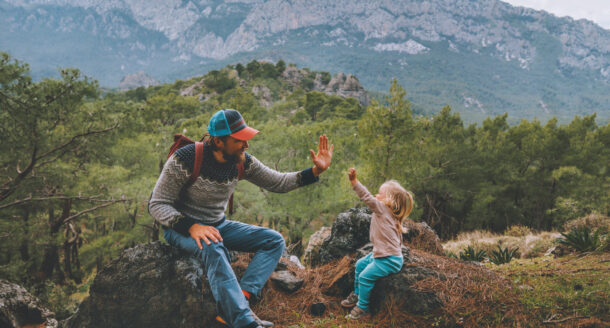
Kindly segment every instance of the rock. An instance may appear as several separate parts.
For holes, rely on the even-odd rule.
[[[318,259],[319,255],[320,248],[326,239],[330,236],[332,231],[330,227],[323,227],[310,236],[308,244],[305,250],[303,258],[303,262],[307,265],[316,265],[316,263],[312,263],[312,259]]]
[[[437,234],[426,222],[416,222],[408,219],[403,222],[403,226],[407,232],[403,234],[403,242],[412,248],[423,250],[429,253],[437,255],[444,255],[443,247]]]
[[[423,292],[411,287],[414,283],[429,277],[435,277],[442,280],[446,279],[444,276],[430,269],[422,267],[404,265],[400,272],[380,279],[376,282],[370,296],[371,312],[375,313],[384,308],[387,303],[393,300],[400,310],[414,314],[428,314],[439,308],[443,305],[439,297],[433,292]]]
[[[90,288],[90,296],[83,301],[74,315],[62,323],[62,327],[70,328],[155,327],[201,327],[213,322],[216,312],[216,305],[200,262],[175,248],[159,242],[139,245],[126,251],[99,272]]]
[[[311,266],[319,266],[353,253],[369,242],[369,231],[370,227],[371,213],[368,208],[353,208],[345,212],[339,214],[333,224],[330,234],[327,236],[328,232],[328,228],[324,228],[313,234],[305,252],[304,262]],[[417,223],[407,219],[402,225],[407,231],[403,236],[403,241],[405,245],[415,249],[420,249],[429,253],[437,255],[444,255],[443,249],[438,236],[425,222]],[[320,243],[321,238],[325,239]]]
[[[355,76],[350,74],[346,76],[344,73],[337,73],[325,87],[321,80],[321,76],[316,76],[316,81],[314,81],[314,90],[323,92],[327,94],[340,96],[345,98],[349,97],[357,99],[362,106],[367,106],[370,102],[370,98],[368,94]]]
[[[315,316],[320,316],[324,314],[326,310],[326,306],[324,303],[318,302],[320,303],[315,303],[310,306],[310,313]]]
[[[371,311],[375,313],[384,308],[389,302],[393,302],[403,311],[415,314],[427,314],[442,306],[442,302],[438,296],[433,292],[423,292],[411,287],[415,282],[431,277],[441,280],[447,280],[446,276],[431,269],[420,266],[417,266],[418,259],[411,255],[409,248],[403,245],[402,249],[404,264],[400,272],[380,279],[376,283],[371,293],[370,299]],[[322,287],[324,295],[339,296],[343,297],[349,294],[354,288],[355,270],[355,264],[358,259],[369,254],[372,249],[372,244],[368,244],[356,251],[356,256],[352,258],[346,256],[343,260],[338,261],[334,268],[336,272],[328,284]]]
[[[337,259],[343,258],[344,256],[352,253],[369,242],[369,229],[371,217],[369,208],[353,208],[345,212],[339,214],[333,224],[330,237],[325,240],[320,248],[318,257],[311,257],[311,261],[312,265],[321,265]]]
[[[556,258],[564,256],[570,253],[571,252],[569,248],[563,245],[557,245],[547,250],[544,255],[547,256],[553,255],[554,258]]]
[[[281,289],[287,292],[291,293],[301,288],[304,282],[304,280],[297,277],[291,272],[287,270],[280,271],[275,271],[270,277],[271,281],[272,281]]]
[[[43,306],[40,301],[21,286],[4,280],[0,280],[0,327],[5,328],[19,328],[28,326],[32,326],[48,328],[54,328],[58,327],[58,323],[53,312]]]
[[[306,268],[300,262],[298,257],[294,255],[290,255],[289,257],[289,261],[296,265],[298,268],[302,270]]]
[[[259,98],[259,104],[264,107],[268,108],[273,104],[273,100],[272,95],[270,89],[263,85],[255,85],[252,89],[252,93]]]
[[[373,247],[369,240],[369,229],[371,217],[370,211],[366,208],[357,208],[339,214],[333,224],[330,236],[325,239],[319,251],[319,257],[310,257],[313,263],[325,264],[336,260],[329,267],[328,281],[321,286],[322,292],[327,295],[344,297],[354,290],[355,264],[357,260],[367,255],[372,251]],[[392,302],[403,311],[415,314],[424,314],[429,313],[442,306],[442,300],[433,292],[422,292],[412,287],[415,282],[431,277],[442,280],[447,279],[444,275],[434,270],[418,265],[422,260],[413,255],[407,246],[403,244],[402,251],[404,265],[399,273],[390,275],[378,280],[371,294],[371,311],[375,312]],[[423,225],[412,225],[411,235],[407,234],[412,242],[428,234],[433,233],[432,229]],[[428,244],[434,245],[435,238],[430,238],[434,241]]]
[[[156,85],[160,84],[160,82],[143,72],[138,72],[138,73],[127,75],[122,78],[119,84],[119,90],[123,91],[133,89],[140,87],[147,87]]]

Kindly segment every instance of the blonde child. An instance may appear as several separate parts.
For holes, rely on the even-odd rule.
[[[369,298],[376,280],[400,271],[403,264],[403,259],[401,250],[402,242],[402,222],[410,213],[413,207],[413,200],[411,194],[402,187],[399,183],[394,180],[387,181],[380,186],[378,194],[373,197],[367,189],[356,179],[356,172],[355,168],[350,168],[348,176],[354,190],[359,197],[373,212],[370,227],[370,239],[373,244],[373,251],[365,257],[357,261],[355,275],[355,290],[340,304],[347,308],[353,308],[346,318],[356,320],[366,319],[370,318],[369,303]]]

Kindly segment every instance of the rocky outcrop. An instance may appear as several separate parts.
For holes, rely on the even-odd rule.
[[[99,272],[90,288],[90,295],[79,307],[75,314],[62,323],[62,327],[69,328],[156,327],[204,327],[213,320],[216,314],[216,306],[201,263],[172,247],[159,242],[136,246],[123,252],[120,257],[114,260]]]
[[[324,240],[317,257],[312,258],[313,263],[324,264],[334,261],[332,278],[323,286],[324,294],[336,296],[344,296],[350,293],[354,288],[355,264],[357,260],[367,255],[372,251],[373,247],[369,240],[369,230],[371,215],[369,208],[352,208],[346,212],[340,213],[332,226],[331,235]],[[391,302],[402,311],[417,314],[427,314],[442,306],[442,300],[433,292],[422,292],[412,286],[417,282],[430,277],[446,281],[445,275],[429,268],[420,265],[422,260],[412,254],[408,246],[402,246],[402,252],[404,264],[400,272],[381,279],[376,283],[371,295],[371,311],[376,312],[386,306]],[[431,241],[427,243],[418,242],[431,249],[436,249],[436,242],[442,251],[441,243],[435,233],[426,225],[409,222],[405,222],[410,231],[402,235],[406,242],[416,242],[420,239],[427,238]],[[433,237],[427,235],[432,233]]]
[[[53,312],[43,306],[39,300],[22,287],[16,284],[4,280],[0,280],[0,327],[7,328],[35,327],[54,328],[58,327],[58,323]]]
[[[325,240],[320,248],[319,254],[317,258],[311,258],[311,262],[318,265],[326,264],[334,260],[340,259],[349,254],[353,253],[369,242],[369,231],[371,216],[371,211],[367,208],[353,208],[345,212],[339,214],[333,224],[330,237]]]
[[[313,90],[326,93],[326,94],[339,96],[345,98],[349,97],[354,98],[363,106],[367,106],[370,102],[370,97],[368,93],[360,83],[356,76],[350,74],[338,73],[328,81],[324,81],[323,76],[318,73],[313,80]],[[293,86],[299,86],[304,78],[312,75],[306,70],[297,68],[296,66],[287,66],[281,76],[287,83]]]
[[[319,258],[320,249],[322,245],[328,237],[330,237],[332,231],[330,227],[323,227],[310,236],[307,246],[304,252],[303,259],[303,263],[307,265],[317,265],[317,263],[311,261],[315,259]]]
[[[422,250],[435,255],[444,255],[443,247],[439,237],[433,229],[425,222],[415,222],[408,219],[403,222],[403,229],[407,230],[403,235],[403,240],[406,245],[413,248]]]
[[[344,73],[337,73],[324,88],[323,83],[315,83],[314,85],[319,87],[319,89],[315,91],[320,91],[330,95],[337,95],[345,98],[349,97],[357,99],[361,105],[368,106],[370,99],[368,94],[355,76],[350,74],[346,76]],[[320,80],[321,76],[317,76],[316,81]]]
[[[355,252],[369,242],[369,231],[371,216],[371,211],[367,208],[352,208],[345,212],[339,214],[333,224],[329,235],[327,227],[321,229],[317,232],[313,234],[307,247],[305,260],[306,264],[314,266],[325,264],[334,260],[339,259],[348,254]],[[410,220],[403,221],[403,227],[406,231],[403,235],[403,242],[407,246],[422,250],[432,254],[440,255],[444,254],[442,245],[438,236],[425,222],[414,222]]]
[[[147,87],[156,85],[160,84],[160,82],[143,72],[138,72],[138,73],[127,75],[122,78],[119,84],[119,90],[125,91],[126,90],[135,89],[139,87]]]

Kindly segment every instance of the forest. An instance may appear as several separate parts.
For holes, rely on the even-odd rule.
[[[369,104],[313,90],[316,84],[329,84],[330,73],[296,69],[303,74],[296,82],[283,74],[292,64],[259,62],[239,63],[183,81],[122,92],[104,89],[76,69],[61,69],[61,78],[33,81],[27,64],[0,52],[0,278],[22,284],[47,303],[55,304],[58,318],[66,318],[76,307],[71,295],[85,294],[95,272],[126,248],[161,238],[160,228],[147,213],[148,200],[176,133],[198,140],[205,133],[209,117],[220,108],[232,108],[241,112],[249,125],[261,131],[251,142],[248,152],[278,171],[297,171],[312,166],[309,149],[315,149],[319,134],[326,134],[335,148],[332,165],[316,184],[285,194],[272,194],[242,181],[236,192],[233,219],[274,228],[283,234],[292,251],[299,256],[309,236],[323,226],[330,226],[338,213],[360,205],[347,180],[347,169],[355,166],[363,183],[372,191],[388,179],[396,179],[414,194],[416,204],[410,219],[428,223],[444,241],[460,233],[480,229],[499,232],[518,224],[540,232],[561,228],[566,221],[594,213],[608,216],[610,208],[610,125],[597,125],[595,114],[575,118],[568,124],[559,125],[555,118],[546,122],[523,120],[512,126],[506,113],[468,126],[449,106],[414,113],[406,91],[395,80],[386,94],[375,96]]]

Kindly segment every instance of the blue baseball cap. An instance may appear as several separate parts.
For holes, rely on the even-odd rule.
[[[208,133],[212,136],[216,137],[227,136],[229,135],[239,140],[248,140],[255,136],[259,131],[248,126],[246,124],[242,116],[238,111],[231,109],[222,109],[214,114],[210,120],[208,127]]]

